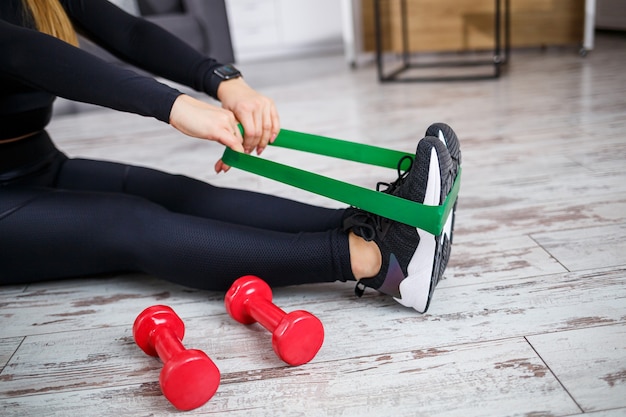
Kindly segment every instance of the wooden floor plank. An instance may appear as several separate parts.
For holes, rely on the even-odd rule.
[[[203,291],[193,290],[150,277],[137,275],[122,275],[117,277],[86,280],[70,280],[36,284],[31,285],[27,290],[18,294],[8,294],[0,293],[0,304],[2,304],[2,314],[10,318],[3,330],[3,337],[32,335],[101,327],[121,325],[126,323],[144,308],[156,303],[167,303],[178,307],[183,315],[210,315],[214,304],[209,302],[210,299],[221,299],[222,295]],[[224,312],[218,303],[214,308],[214,314]]]
[[[624,408],[620,408],[611,410],[606,410],[595,412],[589,412],[582,414],[581,415],[581,416],[590,417],[617,417],[624,416],[626,413],[626,409]]]
[[[519,414],[540,415],[548,412],[560,415],[576,413],[580,410],[523,338],[443,349],[430,349],[371,356],[361,356],[339,361],[315,363],[300,367],[288,367],[251,371],[224,369],[221,385],[215,397],[203,407],[186,414],[193,415],[219,415],[226,412],[233,416],[268,415],[283,410],[287,415],[328,416],[376,416],[392,414],[399,416],[429,415],[456,416],[495,415],[502,409],[516,410]],[[137,372],[132,369],[125,372],[115,371],[117,378],[101,390],[89,389],[60,394],[23,395],[13,399],[0,400],[3,415],[72,414],[78,407],[86,415],[164,415],[173,409],[159,393],[157,383],[130,384],[126,375],[137,376]],[[146,381],[156,381],[156,369],[142,368]],[[104,367],[99,370],[104,379],[108,370]],[[107,404],[105,410],[96,408],[96,404]]]
[[[503,281],[497,284],[480,284],[438,290],[436,303],[431,314],[417,315],[411,310],[401,307],[387,297],[370,296],[361,300],[337,297],[325,301],[322,296],[326,290],[331,296],[337,285],[324,286],[314,303],[301,299],[302,288],[291,287],[275,291],[276,302],[288,311],[298,308],[308,309],[322,319],[326,329],[325,344],[315,359],[316,364],[371,355],[457,345],[625,322],[623,299],[626,295],[626,271],[601,271],[594,274],[562,274],[537,278]],[[132,323],[139,309],[131,315],[124,306],[113,318],[101,313],[92,317],[92,329],[75,331],[71,329],[27,337],[0,376],[0,398],[17,397],[33,393],[70,391],[77,388],[101,387],[114,374],[117,382],[139,383],[160,364],[142,353],[134,344],[131,334]],[[242,372],[284,366],[272,351],[269,334],[259,326],[243,326],[230,319],[222,310],[222,314],[210,315],[201,314],[185,319],[187,327],[186,345],[206,351],[222,367]],[[199,313],[194,309],[203,302],[176,306],[186,315]],[[214,301],[206,311],[212,313],[224,307]],[[74,328],[89,328],[86,323],[79,322]],[[312,285],[307,289],[314,295],[317,287]],[[101,322],[97,329],[98,317],[111,320]],[[290,307],[300,299],[299,307]],[[111,325],[122,321],[126,324]]]
[[[626,228],[626,223],[621,225],[584,228],[532,235],[535,240],[556,259],[569,270],[577,270],[601,267],[622,266],[626,265]]]
[[[0,338],[0,374],[1,374],[6,364],[15,352],[24,339],[23,337],[15,337],[11,338]]]
[[[494,197],[494,193],[481,193],[482,196],[466,197],[464,193],[459,195],[459,208],[457,216],[459,223],[458,231],[455,228],[455,238],[466,240],[497,240],[504,237],[535,234],[539,233],[582,228],[589,228],[601,225],[620,225],[624,223],[626,210],[626,196],[591,196],[583,201],[578,197],[572,197],[548,203],[531,203],[521,202],[515,203],[515,198]]]
[[[453,283],[455,284],[466,283],[471,284],[508,278],[520,278],[553,274],[566,271],[566,269],[553,258],[543,249],[527,236],[504,237],[485,240],[469,239],[469,237],[461,235],[457,241],[462,243],[453,246],[453,256],[445,273],[445,280],[439,285],[443,287]]]
[[[597,327],[561,332],[529,336],[528,340],[553,373],[559,376],[559,380],[585,412],[619,408],[626,409],[626,327],[623,323],[604,327]],[[580,362],[581,356],[587,359]]]

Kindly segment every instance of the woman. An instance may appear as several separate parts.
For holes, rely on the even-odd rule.
[[[321,282],[357,280],[360,293],[365,285],[392,295],[403,304],[424,312],[446,265],[450,250],[451,220],[442,236],[432,236],[421,230],[352,208],[338,210],[318,207],[258,193],[215,187],[202,182],[149,169],[110,162],[68,158],[56,148],[44,128],[50,120],[53,99],[57,96],[156,118],[195,138],[216,141],[238,152],[261,152],[279,133],[279,120],[274,103],[249,87],[235,69],[202,55],[157,26],[126,13],[105,0],[4,0],[0,5],[0,237],[0,284],[11,284],[125,271],[140,271],[187,286],[211,290],[226,290],[237,277],[251,273],[262,277],[274,286]],[[413,167],[384,192],[432,206],[441,204],[452,186],[460,158],[457,138],[448,126],[440,124],[429,127],[426,138],[419,142]],[[154,74],[204,92],[221,102],[221,108],[202,102],[150,78],[108,64],[78,48],[75,29],[119,57]],[[218,160],[216,172],[229,169]],[[245,137],[238,131],[237,123],[244,125]]]

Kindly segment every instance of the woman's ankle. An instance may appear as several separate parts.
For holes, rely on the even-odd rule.
[[[382,258],[381,253],[377,245],[374,241],[367,241],[351,232],[349,234],[349,244],[351,268],[354,276],[356,280],[373,277],[379,273],[382,263]]]

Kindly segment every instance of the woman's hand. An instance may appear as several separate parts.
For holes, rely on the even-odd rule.
[[[184,94],[182,94],[175,100],[170,113],[170,124],[178,130],[189,136],[218,142],[238,152],[244,152],[243,139],[238,127],[238,123],[233,112],[208,104]],[[215,165],[215,172],[225,172],[230,168],[220,160]]]
[[[217,91],[217,95],[222,104],[223,109],[231,111],[242,125],[244,129],[244,137],[243,146],[246,153],[250,153],[256,149],[257,154],[261,154],[268,144],[274,141],[280,130],[280,124],[277,110],[273,101],[257,92],[247,85],[245,81],[241,78],[231,79],[233,80],[221,81]]]

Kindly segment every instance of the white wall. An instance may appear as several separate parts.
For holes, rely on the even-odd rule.
[[[337,0],[226,0],[234,51],[237,62],[255,61],[279,57],[302,56],[332,52],[339,52],[343,51],[342,14],[341,2]]]

